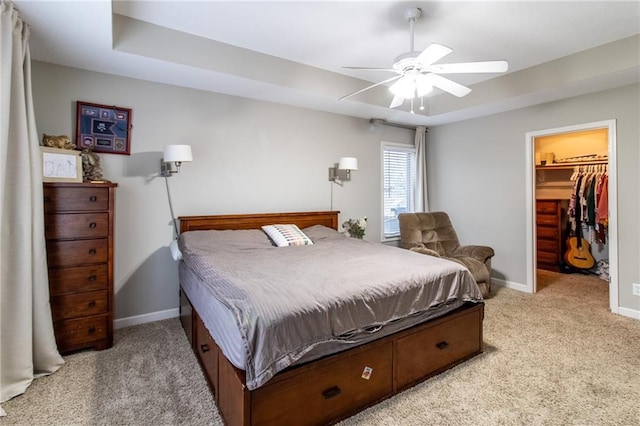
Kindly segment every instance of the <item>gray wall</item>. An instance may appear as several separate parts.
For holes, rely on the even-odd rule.
[[[352,174],[352,181],[333,188],[333,208],[342,211],[341,220],[368,215],[369,223],[366,239],[380,241],[380,140],[413,144],[413,132],[389,127],[372,127],[364,120],[52,65],[34,61],[33,66],[34,99],[39,133],[75,135],[75,100],[133,108],[132,156],[101,155],[106,178],[118,183],[116,215],[116,319],[177,308],[177,269],[168,252],[172,231],[164,179],[156,177],[164,144],[192,144],[195,162],[184,165],[180,174],[169,179],[176,215],[312,210],[328,210],[331,206],[331,185],[327,180],[327,168],[343,156],[357,156],[360,169]],[[619,261],[620,306],[640,311],[640,298],[631,294],[631,282],[640,282],[640,232],[637,225],[640,217],[639,85],[634,85],[477,119],[430,128],[427,138],[430,209],[449,211],[462,243],[485,244],[495,247],[494,274],[505,281],[525,284],[526,243],[525,224],[525,136],[526,132],[617,118]]]
[[[131,156],[100,154],[106,178],[119,184],[116,194],[115,290],[116,294],[116,319],[173,309],[178,306],[177,265],[171,259],[168,248],[172,238],[171,220],[164,179],[157,176],[163,148],[168,144],[191,144],[195,162],[184,164],[180,174],[168,179],[176,215],[330,210],[332,185],[328,180],[328,168],[342,156],[356,156],[359,161],[359,169],[344,186],[333,185],[333,208],[341,211],[340,220],[368,215],[369,223],[366,239],[380,241],[380,140],[413,144],[414,132],[390,127],[373,127],[365,120],[132,79],[69,68],[41,62],[33,62],[33,77],[35,111],[39,133],[75,135],[75,100],[132,108]]]
[[[638,224],[640,217],[640,177],[639,173],[640,155],[640,85],[624,87],[471,120],[430,128],[427,138],[427,151],[430,209],[448,211],[462,242],[469,244],[486,244],[494,247],[496,254],[492,264],[495,276],[504,280],[522,284],[526,282],[526,172],[526,149],[525,134],[528,132],[612,119],[617,119],[618,220],[619,234],[619,305],[624,308],[640,311],[640,298],[632,295],[632,282],[640,282],[640,233]]]

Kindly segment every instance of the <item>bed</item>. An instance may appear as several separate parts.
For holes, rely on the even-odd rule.
[[[189,341],[201,365],[223,419],[230,425],[285,424],[327,424],[336,422],[477,354],[482,351],[483,300],[468,271],[453,262],[427,259],[419,254],[345,237],[337,232],[338,212],[312,212],[180,217],[182,260],[180,264],[181,298],[181,320]],[[261,230],[262,225],[295,224],[311,237],[313,246],[275,248],[271,241]],[[394,274],[400,274],[400,269],[409,272],[399,285]],[[309,258],[316,258],[322,263],[313,269]],[[422,266],[425,261],[434,263],[427,268]],[[285,281],[274,284],[281,274]],[[423,285],[427,275],[432,284]]]

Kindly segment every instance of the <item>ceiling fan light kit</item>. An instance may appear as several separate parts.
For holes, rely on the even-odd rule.
[[[393,72],[398,75],[344,96],[339,100],[353,96],[383,84],[394,82],[388,89],[394,96],[389,108],[395,108],[402,105],[405,99],[411,99],[411,113],[414,113],[413,102],[415,97],[420,97],[420,109],[424,110],[424,97],[428,95],[436,88],[458,97],[462,97],[470,93],[471,89],[442,76],[439,74],[486,73],[500,73],[508,71],[508,62],[503,60],[493,61],[440,64],[434,64],[452,52],[451,48],[439,44],[433,43],[421,52],[414,51],[414,22],[423,14],[420,8],[410,8],[405,11],[404,16],[410,24],[410,51],[397,56],[391,68],[355,67],[343,67],[348,69],[371,70]]]

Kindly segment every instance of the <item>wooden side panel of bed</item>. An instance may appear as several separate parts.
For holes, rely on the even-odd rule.
[[[446,315],[358,347],[283,371],[260,388],[250,391],[246,388],[244,374],[227,360],[207,331],[195,310],[184,294],[181,298],[181,320],[184,328],[206,376],[218,407],[227,425],[257,425],[290,424],[320,425],[334,423],[482,352],[482,324],[484,313],[484,304],[468,304]],[[299,213],[180,217],[181,232],[210,229],[251,229],[274,223],[293,223],[302,228],[320,224],[337,229],[337,212]]]

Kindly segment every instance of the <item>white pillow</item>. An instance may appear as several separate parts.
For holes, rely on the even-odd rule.
[[[273,225],[262,226],[263,230],[278,247],[290,246],[311,245],[313,244],[310,238],[301,231],[296,225],[290,224],[277,224]]]

